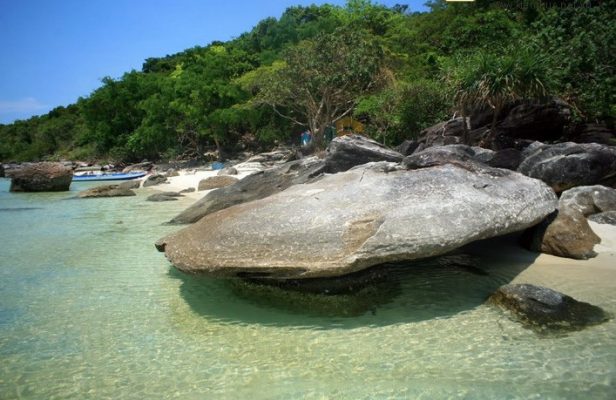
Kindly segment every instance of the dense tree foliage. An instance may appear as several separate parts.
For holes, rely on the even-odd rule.
[[[325,129],[339,119],[351,115],[365,122],[365,132],[390,146],[416,135],[425,127],[476,107],[490,107],[496,117],[507,102],[558,96],[571,105],[578,121],[603,122],[613,127],[616,110],[616,0],[598,1],[587,0],[506,2],[495,0],[478,0],[472,3],[450,3],[440,0],[428,2],[430,12],[410,13],[405,5],[386,7],[364,0],[349,0],[344,7],[328,5],[289,8],[280,18],[268,18],[234,40],[195,47],[173,55],[145,60],[141,71],[131,71],[118,78],[103,78],[101,87],[69,107],[59,107],[44,115],[0,127],[0,161],[71,158],[122,161],[197,157],[212,148],[223,154],[249,146],[270,146],[276,143],[298,143],[299,132],[308,128],[315,133],[318,145]]]

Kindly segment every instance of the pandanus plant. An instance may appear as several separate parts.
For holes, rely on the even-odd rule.
[[[517,101],[532,100],[543,100],[550,94],[550,72],[547,60],[528,48],[510,50],[502,55],[488,52],[480,52],[460,59],[451,69],[447,75],[455,90],[455,102],[462,115],[466,116],[473,110],[489,107],[493,111],[493,115],[488,142],[493,141],[496,133],[496,125],[502,111],[506,105]]]

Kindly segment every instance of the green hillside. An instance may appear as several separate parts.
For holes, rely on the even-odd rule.
[[[0,127],[0,161],[51,159],[105,159],[116,161],[197,157],[209,148],[230,152],[249,146],[266,148],[276,143],[297,143],[301,130],[312,129],[319,145],[325,128],[344,116],[353,115],[366,123],[366,133],[390,146],[417,135],[422,128],[479,105],[497,110],[506,101],[557,96],[570,104],[578,121],[599,121],[613,127],[616,110],[616,1],[542,1],[510,2],[485,0],[468,3],[429,2],[429,13],[409,13],[406,6],[385,7],[361,0],[351,0],[344,7],[330,6],[290,7],[279,19],[268,18],[234,40],[195,47],[173,55],[145,60],[141,71],[129,71],[119,78],[103,78],[101,86],[88,96],[67,107],[59,107],[42,116]]]

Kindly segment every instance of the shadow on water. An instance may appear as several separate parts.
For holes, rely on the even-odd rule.
[[[180,294],[194,312],[202,316],[226,323],[305,327],[326,329],[331,328],[353,328],[361,326],[379,326],[449,317],[475,308],[483,304],[489,295],[502,285],[508,283],[531,264],[537,255],[515,247],[514,238],[508,237],[478,242],[450,254],[420,261],[379,265],[364,271],[338,278],[301,280],[284,282],[252,279],[216,279],[200,276],[186,275],[170,267],[169,277],[181,280]],[[502,251],[508,247],[514,251]]]

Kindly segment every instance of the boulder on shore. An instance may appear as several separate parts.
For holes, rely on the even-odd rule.
[[[40,162],[26,165],[12,172],[11,177],[12,179],[10,189],[11,192],[41,192],[68,191],[72,180],[73,172],[71,168],[57,162]]]
[[[94,198],[109,197],[113,197],[136,196],[135,192],[129,189],[121,187],[122,186],[115,184],[110,185],[106,185],[98,186],[78,193],[78,198]]]
[[[598,306],[576,300],[571,297],[548,288],[527,284],[509,284],[501,287],[489,298],[489,302],[509,311],[523,324],[528,327],[542,332],[557,331],[567,331],[580,330],[587,326],[596,325],[608,320],[612,317]]]
[[[369,138],[356,134],[352,134],[334,138],[327,147],[327,153],[325,161],[327,172],[334,173],[348,170],[355,166],[372,162],[381,161],[400,162],[403,158],[402,154],[388,148]]]
[[[519,166],[518,171],[528,176],[544,181],[558,193],[576,186],[600,184],[605,182],[616,175],[616,147],[590,143],[580,144],[568,142],[551,145],[540,144],[533,144],[523,152],[526,156]]]
[[[324,172],[324,162],[315,157],[309,157],[294,161],[249,175],[233,185],[224,187],[210,192],[200,200],[172,219],[169,223],[176,224],[186,224],[196,222],[204,216],[213,212],[238,204],[254,200],[261,199],[284,190],[293,185],[304,183],[314,179]]]
[[[522,239],[524,243],[530,250],[561,257],[584,260],[595,257],[597,254],[593,249],[596,244],[600,243],[601,239],[591,229],[586,218],[580,213],[574,210],[566,209],[562,209],[545,220],[540,224],[527,231]]]
[[[217,176],[213,176],[203,179],[199,182],[197,190],[199,191],[210,190],[228,186],[238,183],[239,179],[235,177],[227,175],[219,175]]]
[[[262,199],[234,206],[205,216],[198,222],[158,241],[156,245],[178,269],[186,272],[223,276],[264,277],[283,279],[338,276],[354,272],[382,263],[424,258],[443,254],[470,242],[522,230],[538,223],[555,209],[557,202],[554,192],[542,182],[511,171],[486,167],[474,169],[449,164],[437,167],[406,171],[398,164],[382,162],[357,167],[343,173],[328,175],[313,183],[293,186],[282,192]]]

